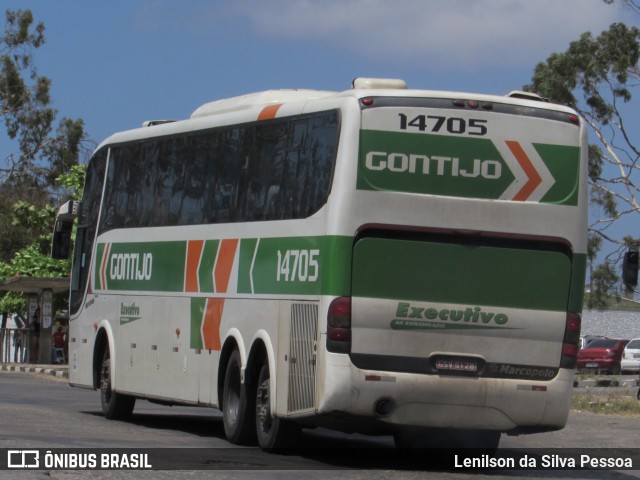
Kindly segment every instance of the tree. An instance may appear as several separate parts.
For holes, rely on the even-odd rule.
[[[68,179],[69,174],[77,180],[83,178],[83,167],[78,166],[80,159],[87,155],[92,145],[86,138],[83,121],[64,118],[56,125],[57,112],[51,105],[50,90],[51,82],[47,77],[39,75],[33,61],[34,51],[44,45],[44,23],[36,23],[30,10],[6,10],[4,33],[0,33],[0,116],[4,123],[9,142],[3,142],[2,147],[10,146],[14,151],[0,152],[0,280],[19,275],[42,276],[67,276],[69,271],[68,263],[51,260],[49,252],[55,208],[81,186]],[[6,295],[0,298],[0,305],[10,309],[21,301]],[[59,179],[63,173],[67,178]]]
[[[33,53],[45,43],[44,24],[35,22],[31,10],[7,10],[6,15],[5,31],[0,36],[0,113],[6,129],[7,137],[13,142],[3,142],[3,147],[12,146],[16,151],[0,153],[0,226],[2,233],[0,237],[0,261],[9,261],[16,251],[30,244],[31,240],[42,233],[41,229],[31,230],[22,226],[9,226],[8,221],[16,203],[23,201],[40,208],[55,201],[55,195],[64,195],[56,185],[55,178],[75,165],[91,146],[86,137],[83,121],[64,118],[55,126],[56,112],[51,105],[50,92],[51,82],[47,77],[39,75],[33,61]]]
[[[612,293],[615,293],[615,288],[619,278],[615,271],[615,267],[609,262],[606,262],[597,266],[593,274],[592,281],[592,288],[589,293],[587,300],[587,307],[591,309],[604,309],[609,305]]]
[[[615,265],[628,244],[639,240],[617,238],[609,232],[612,225],[623,218],[640,211],[639,191],[640,171],[640,147],[637,136],[637,129],[626,121],[631,111],[632,92],[640,79],[640,30],[621,23],[614,23],[596,38],[590,33],[583,33],[579,39],[571,43],[565,53],[554,53],[535,67],[531,83],[524,90],[533,91],[557,103],[568,105],[579,113],[590,128],[593,137],[597,142],[589,146],[589,176],[592,211],[595,216],[590,225],[591,249],[589,259],[593,262],[602,242],[593,243],[595,238],[599,237],[615,249],[605,258],[605,264],[597,267],[590,265],[591,281],[595,289],[608,287],[613,278],[617,278]],[[633,0],[626,0],[631,9],[637,7]],[[614,0],[604,0],[610,3]]]
[[[637,14],[640,14],[640,3],[636,0],[618,0],[624,7]],[[617,1],[615,0],[605,0],[603,1],[607,4],[613,4]]]
[[[21,276],[44,277],[67,277],[71,267],[70,260],[55,260],[50,257],[50,251],[54,221],[55,221],[56,209],[50,205],[39,208],[26,202],[19,202],[11,216],[14,227],[22,226],[32,231],[39,230],[43,232],[38,236],[33,238],[30,244],[16,252],[11,261],[0,263],[0,280],[11,278],[17,275]],[[86,169],[86,165],[74,165],[68,173],[60,176],[54,181],[68,191],[72,199],[79,201],[81,200]],[[25,299],[23,295],[8,293],[0,297],[0,311],[26,311]],[[66,298],[62,298],[62,304],[66,303]]]
[[[4,158],[6,165],[1,171],[7,179],[15,183],[25,182],[35,186],[51,186],[54,180],[65,168],[77,163],[77,153],[85,136],[82,120],[63,119],[54,136],[52,133],[57,112],[51,107],[50,91],[51,81],[47,77],[39,75],[33,63],[33,51],[45,44],[44,23],[35,24],[31,10],[7,10],[4,36],[0,36],[0,113],[3,117],[8,137],[18,143],[19,153],[9,153]]]

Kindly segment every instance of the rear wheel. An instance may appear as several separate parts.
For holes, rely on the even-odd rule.
[[[108,419],[124,419],[130,416],[135,406],[135,397],[120,394],[112,390],[112,376],[110,360],[110,352],[107,346],[103,355],[100,373],[100,382],[101,404],[104,417]]]
[[[258,442],[261,448],[268,450],[287,448],[294,446],[300,430],[297,424],[287,420],[272,416],[270,406],[270,376],[268,363],[266,361],[261,368],[258,380],[256,395],[256,426]]]
[[[493,453],[498,447],[501,435],[499,431],[462,429],[431,428],[421,427],[405,427],[397,431],[394,436],[395,444],[397,448],[447,448],[451,449],[466,448],[482,449]]]
[[[253,404],[253,395],[247,395],[247,385],[241,382],[241,364],[239,352],[235,349],[229,359],[226,370],[223,389],[223,422],[226,438],[231,442],[237,444],[249,444],[255,442],[255,412]]]

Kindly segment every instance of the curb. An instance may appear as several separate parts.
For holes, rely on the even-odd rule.
[[[26,373],[31,373],[47,375],[63,378],[68,378],[68,367],[54,366],[19,365],[13,364],[0,364],[0,371],[4,371]]]

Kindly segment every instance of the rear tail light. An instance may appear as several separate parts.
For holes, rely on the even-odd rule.
[[[579,345],[581,325],[581,318],[579,314],[569,312],[567,314],[560,363],[560,368],[576,369],[577,359],[579,349]]]
[[[329,307],[327,318],[327,351],[335,353],[349,353],[351,348],[351,297],[338,297],[332,301]]]

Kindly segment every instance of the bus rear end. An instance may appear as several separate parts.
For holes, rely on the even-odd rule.
[[[497,444],[498,432],[529,433],[563,428],[567,420],[577,354],[586,258],[586,197],[584,131],[575,112],[543,102],[508,98],[411,91],[354,91],[362,110],[357,169],[350,195],[345,195],[342,211],[332,219],[340,232],[353,234],[350,296],[335,299],[329,308],[326,340],[327,360],[320,412],[353,414],[353,418],[372,416],[402,439],[417,428],[414,438],[425,438],[425,427],[439,433],[464,432],[496,433],[480,438]],[[337,174],[350,175],[338,165]]]

